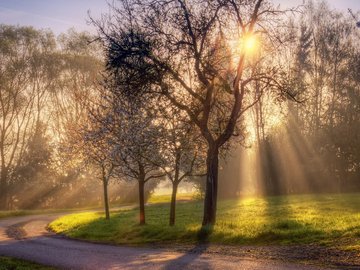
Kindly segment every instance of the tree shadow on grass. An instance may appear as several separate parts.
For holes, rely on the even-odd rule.
[[[326,233],[310,222],[300,219],[292,213],[291,201],[284,196],[275,197],[259,198],[250,203],[247,203],[239,207],[239,211],[244,211],[240,218],[235,216],[232,223],[231,217],[227,220],[223,220],[216,226],[218,226],[211,238],[213,242],[229,244],[252,245],[261,245],[296,244],[316,242],[326,237]],[[244,224],[241,224],[243,219]]]
[[[316,242],[320,239],[324,238],[325,236],[324,232],[315,228],[312,224],[300,221],[295,217],[294,217],[290,206],[291,202],[284,196],[272,197],[266,198],[266,214],[268,222],[265,229],[253,240],[268,243],[277,243],[290,244],[305,243]]]

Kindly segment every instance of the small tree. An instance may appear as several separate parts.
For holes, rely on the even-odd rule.
[[[104,85],[99,85],[94,83],[90,87],[94,90],[90,93],[84,92],[78,92],[76,96],[78,98],[74,102],[78,109],[71,112],[77,116],[77,122],[75,127],[70,119],[69,124],[66,135],[67,136],[63,136],[62,144],[65,151],[61,151],[63,156],[67,156],[70,158],[67,161],[71,167],[75,167],[81,171],[91,171],[93,176],[97,179],[101,181],[103,189],[104,210],[106,219],[110,219],[109,200],[108,189],[111,178],[115,176],[115,170],[117,166],[115,158],[116,145],[112,144],[111,135],[109,131],[109,108],[101,104],[106,104],[106,99],[102,93]]]
[[[107,117],[107,125],[112,138],[111,143],[116,145],[116,159],[119,166],[117,171],[120,177],[138,182],[139,200],[139,206],[140,212],[139,221],[140,225],[145,225],[145,184],[153,179],[159,179],[166,175],[150,160],[161,159],[158,146],[158,129],[154,122],[154,115],[140,107],[135,109],[132,103],[127,100],[127,98],[121,95],[114,95],[110,92],[115,88],[109,87],[110,91],[108,99],[111,111]],[[143,101],[142,106],[146,107],[147,104]]]
[[[189,123],[184,115],[182,117],[183,112],[175,107],[176,108],[169,106],[160,109],[158,119],[161,127],[161,131],[159,135],[159,145],[161,156],[161,160],[154,160],[153,162],[163,170],[170,181],[172,185],[172,191],[170,207],[170,212],[169,225],[173,226],[175,222],[176,197],[179,184],[185,179],[202,174],[205,175],[204,158],[206,151],[204,143],[201,139],[200,134],[196,133],[196,129],[194,128],[192,123]]]
[[[112,176],[114,176],[114,169],[116,168],[116,164],[114,158],[114,148],[109,142],[107,138],[105,133],[100,129],[95,128],[99,126],[92,122],[92,125],[84,129],[82,134],[83,138],[83,142],[82,149],[85,160],[91,167],[95,167],[95,171],[102,183],[103,187],[103,191],[104,207],[106,219],[110,219],[109,203],[108,192],[108,188],[109,182]]]

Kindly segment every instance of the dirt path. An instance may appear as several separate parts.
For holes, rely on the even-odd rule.
[[[90,243],[66,239],[52,234],[46,231],[46,225],[61,214],[55,214],[53,215],[42,215],[18,217],[0,220],[0,255],[17,257],[47,265],[58,267],[61,269],[87,269],[91,270],[112,269],[129,269],[138,270],[142,269],[153,270],[200,269],[250,269],[254,270],[258,269],[277,270],[328,269],[301,264],[303,265],[268,259],[266,260],[236,252],[237,247],[232,248],[235,253],[232,254],[227,251],[218,249],[211,253],[211,247],[207,253],[207,246],[198,247],[187,249],[180,249],[173,251],[168,249],[154,248],[144,248],[124,247]]]

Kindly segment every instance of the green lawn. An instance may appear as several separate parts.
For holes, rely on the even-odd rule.
[[[33,263],[18,259],[6,257],[0,257],[0,270],[55,270],[55,268],[48,267]]]
[[[98,209],[102,209],[102,207],[100,206],[96,206],[94,207],[87,207],[77,208],[57,209],[47,209],[27,210],[16,210],[4,211],[0,211],[0,219],[4,218],[20,216],[31,215],[52,214],[62,213],[78,211],[88,211],[92,210],[93,211]],[[118,204],[120,205],[116,205],[116,207],[124,207],[129,205],[127,204]]]
[[[207,240],[214,243],[229,244],[279,244],[312,243],[322,244],[345,243],[343,247],[360,250],[360,194],[344,194],[342,195],[302,195],[283,197],[253,198],[238,200],[219,201],[218,206],[217,224],[213,229],[212,233]],[[105,220],[102,213],[84,213],[67,215],[56,220],[49,225],[52,230],[59,233],[63,233],[71,237],[89,240],[120,244],[171,243],[177,242],[186,243],[194,243],[203,238],[204,232],[199,232],[203,207],[202,201],[179,203],[177,207],[176,226],[168,227],[169,208],[167,204],[150,205],[146,207],[147,226],[137,226],[138,209],[126,210],[112,213],[110,222]]]
[[[152,204],[159,203],[166,203],[170,202],[171,198],[171,195],[169,194],[165,195],[151,195],[147,202]],[[181,194],[177,194],[177,201],[190,201],[194,200],[195,197],[196,199],[197,194],[195,193],[179,193]]]

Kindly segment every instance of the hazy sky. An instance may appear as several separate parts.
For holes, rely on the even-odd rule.
[[[92,26],[87,25],[88,11],[90,11],[91,15],[95,18],[99,17],[101,13],[107,12],[107,7],[106,0],[0,0],[0,24],[27,25],[31,25],[37,28],[50,28],[57,34],[64,32],[71,27],[74,27],[78,30],[83,30],[94,31]],[[360,0],[328,0],[331,7],[343,10],[347,10],[347,8],[352,8],[355,12],[360,10]],[[295,6],[302,3],[304,0],[272,0],[276,3],[279,3],[284,6]]]

